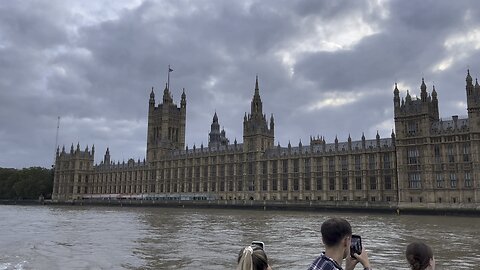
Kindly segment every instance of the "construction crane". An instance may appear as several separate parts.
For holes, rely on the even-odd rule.
[[[54,151],[54,158],[52,168],[54,168],[55,164],[56,157],[56,153],[58,146],[59,129],[60,123],[60,116],[58,116],[57,119],[57,124],[56,137]]]

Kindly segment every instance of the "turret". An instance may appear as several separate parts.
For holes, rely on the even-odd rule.
[[[150,95],[149,104],[149,109],[152,110],[154,109],[155,105],[155,99],[154,88],[152,87]]]
[[[352,140],[350,134],[349,134],[348,138],[347,142],[348,140],[348,150],[351,150],[352,148]]]
[[[467,103],[467,107],[469,122],[469,127],[470,131],[476,132],[480,131],[480,121],[479,117],[480,113],[480,86],[477,80],[475,82],[475,86],[473,85],[473,81],[471,76],[469,70],[467,70],[466,83]]]
[[[474,87],[472,81],[472,77],[470,76],[469,69],[467,70],[466,83],[466,87],[467,97],[470,97],[473,93]]]
[[[366,143],[365,139],[364,132],[362,132],[362,138],[361,136],[362,144],[362,148],[365,149],[366,147]]]
[[[109,149],[107,146],[106,152],[104,156],[104,164],[110,164],[110,154]]]
[[[380,136],[378,132],[378,129],[377,131],[376,138],[376,142],[377,148],[380,148]]]
[[[426,90],[426,86],[424,82],[424,78],[422,78],[422,83],[420,88],[421,90],[421,98],[422,102],[427,102],[427,97],[428,95]]]
[[[406,96],[405,101],[407,104],[411,103],[412,100],[410,94],[409,95],[409,90],[407,90],[407,92]]]
[[[168,104],[173,102],[173,100],[170,93],[168,86],[168,84],[166,83],[163,96],[163,104]]]
[[[181,107],[182,109],[186,108],[186,99],[185,88],[183,88],[183,91],[181,97]]]
[[[274,117],[272,112],[270,120],[270,129],[273,133],[274,129]]]
[[[399,91],[397,87],[397,83],[395,83],[394,94],[394,107],[396,110],[399,106],[400,108],[400,100]]]
[[[215,111],[212,122],[211,126],[211,130],[209,134],[209,147],[216,146],[224,145],[228,145],[229,141],[226,137],[225,134],[226,136],[225,130],[220,131],[220,127],[217,114]]]

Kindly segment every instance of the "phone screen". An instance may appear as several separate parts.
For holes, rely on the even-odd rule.
[[[356,258],[353,255],[354,253],[359,254],[361,254],[362,250],[362,248],[361,237],[358,235],[352,235],[351,239],[350,254],[352,258]]]

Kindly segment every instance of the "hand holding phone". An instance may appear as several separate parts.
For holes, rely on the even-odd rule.
[[[353,254],[357,254],[360,255],[362,251],[362,247],[361,238],[359,235],[352,235],[351,240],[350,250],[350,254],[352,258],[355,258]]]
[[[262,249],[264,249],[264,242],[260,241],[252,241],[251,245],[253,246],[255,246],[253,245],[258,246]]]

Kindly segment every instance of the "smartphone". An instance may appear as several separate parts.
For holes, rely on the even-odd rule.
[[[264,248],[264,242],[258,241],[252,241],[251,245],[253,246],[254,245],[261,247],[263,250]]]
[[[351,239],[350,254],[352,258],[356,258],[353,255],[354,253],[359,254],[361,254],[362,250],[362,248],[361,237],[358,235],[352,235]]]

